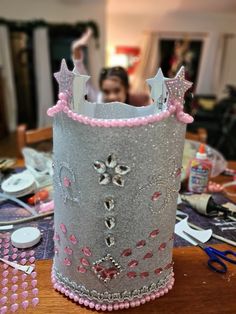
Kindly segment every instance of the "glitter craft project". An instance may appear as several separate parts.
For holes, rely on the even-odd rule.
[[[108,311],[135,307],[160,297],[168,292],[174,284],[172,255],[174,226],[178,191],[180,187],[180,176],[186,124],[192,122],[193,118],[183,111],[184,96],[192,84],[185,79],[184,68],[180,69],[175,78],[169,79],[164,77],[160,68],[155,76],[147,81],[151,88],[152,105],[137,108],[117,102],[108,104],[100,103],[91,103],[85,100],[87,76],[83,77],[77,72],[70,72],[64,60],[56,76],[59,86],[59,98],[55,106],[48,109],[48,115],[53,118],[54,197],[55,253],[52,271],[52,282],[55,289],[80,305],[84,305],[92,309]]]

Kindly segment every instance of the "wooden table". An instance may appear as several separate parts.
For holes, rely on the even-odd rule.
[[[196,247],[182,247],[180,248],[175,248],[173,253],[175,277],[176,281],[172,290],[167,295],[136,308],[120,311],[115,311],[115,313],[143,313],[152,314],[156,313],[160,314],[164,313],[169,314],[189,314],[187,313],[195,314],[236,314],[236,265],[227,264],[229,270],[225,275],[216,273],[210,270],[207,266],[207,256],[202,250]],[[36,264],[38,275],[38,283],[40,302],[38,306],[34,309],[30,308],[26,311],[21,310],[19,313],[40,313],[44,314],[51,313],[58,313],[62,314],[77,313],[81,314],[93,312],[84,307],[79,306],[57,292],[53,290],[50,278],[52,260],[46,260],[44,261],[38,261]],[[221,244],[214,246],[220,249],[233,249],[228,245]],[[221,183],[230,179],[228,177],[219,176],[216,181]],[[232,162],[229,167],[236,169],[236,162]]]

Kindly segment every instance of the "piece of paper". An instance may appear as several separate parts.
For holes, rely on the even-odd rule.
[[[188,218],[186,218],[176,224],[175,227],[175,233],[190,243],[194,245],[196,245],[198,244],[184,233],[185,232],[191,235],[203,243],[207,242],[211,237],[212,235],[212,229],[210,229],[199,231],[192,228],[188,225]]]

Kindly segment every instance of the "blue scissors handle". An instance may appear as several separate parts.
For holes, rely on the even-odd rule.
[[[220,251],[211,247],[207,247],[204,249],[208,256],[209,256],[208,265],[210,268],[217,272],[221,273],[225,273],[227,270],[227,268],[224,262],[219,259],[221,258],[224,260],[234,264],[236,264],[236,253],[230,250],[222,251]],[[233,259],[228,257],[229,255],[233,256]]]

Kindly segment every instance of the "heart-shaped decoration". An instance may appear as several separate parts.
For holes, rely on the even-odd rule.
[[[16,284],[12,285],[11,290],[14,292],[16,292],[18,288],[18,286],[19,285]]]
[[[17,293],[13,293],[10,298],[12,302],[15,302],[18,298],[18,294]]]
[[[15,253],[13,255],[12,253],[12,258],[14,261],[17,257],[17,254]]]
[[[23,309],[26,310],[24,309],[28,308],[29,304],[29,301],[28,300],[24,300],[21,304]]]
[[[3,296],[0,300],[0,302],[3,306],[7,301],[8,300],[7,296]]]
[[[31,281],[31,283],[32,287],[36,287],[37,283],[37,280],[35,279]]]
[[[7,294],[8,290],[9,290],[8,287],[5,287],[1,289],[1,291],[3,295]]]
[[[28,287],[28,283],[27,282],[23,282],[21,285],[22,289],[24,289],[24,290]]]
[[[37,305],[39,302],[39,298],[36,297],[32,299],[32,304],[33,306],[37,306]]]
[[[38,288],[34,288],[33,290],[32,288],[32,293],[35,297],[37,295],[39,291]]]
[[[2,285],[5,286],[8,284],[8,279],[6,278],[4,278],[1,282]]]
[[[10,308],[11,312],[16,312],[18,310],[19,306],[17,303],[13,303],[15,304],[12,304]]]
[[[21,294],[22,298],[25,299],[27,298],[29,294],[28,291],[23,291]]]
[[[18,281],[18,276],[13,276],[11,280],[14,284],[15,283]]]
[[[10,271],[6,270],[4,272],[3,270],[2,276],[5,278],[8,276],[9,272]]]

